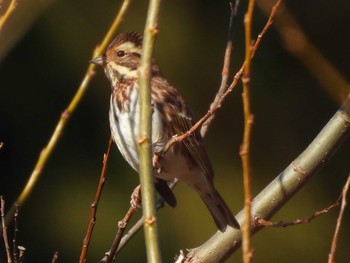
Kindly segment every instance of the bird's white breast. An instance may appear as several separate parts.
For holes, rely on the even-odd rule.
[[[113,102],[114,98],[113,93],[110,101],[110,113],[109,111],[110,126],[113,140],[114,140],[123,156],[132,167],[137,171],[139,166],[138,140],[139,136],[139,110],[137,89],[134,88],[130,93],[130,98],[127,109],[130,109],[121,111]],[[152,152],[158,152],[163,149],[168,139],[166,135],[165,139],[162,131],[163,129],[160,113],[157,109],[153,109],[152,120]]]

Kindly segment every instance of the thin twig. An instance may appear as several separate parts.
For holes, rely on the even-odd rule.
[[[19,207],[18,204],[15,204],[16,210],[15,209],[14,220],[14,228],[13,245],[13,261],[16,263],[18,262],[18,257],[17,250],[18,252],[17,241],[17,235],[19,231],[18,224]]]
[[[99,182],[93,203],[91,206],[91,212],[88,226],[85,238],[84,237],[79,263],[83,263],[86,262],[86,257],[88,250],[90,241],[95,224],[96,220],[96,215],[99,202],[102,192],[105,181],[106,173],[107,169],[107,165],[111,149],[111,148],[113,144],[112,138],[110,138],[109,141],[107,151],[103,158],[103,165],[101,173]]]
[[[130,207],[123,219],[118,222],[118,229],[117,234],[112,244],[111,248],[109,252],[105,253],[105,257],[99,262],[105,262],[109,263],[113,260],[115,259],[116,253],[123,235],[126,228],[133,215],[136,210],[136,208],[140,208],[141,206],[141,194],[140,190],[142,185],[138,185],[134,190],[131,196]]]
[[[341,206],[339,214],[337,221],[336,227],[332,242],[331,249],[330,253],[329,254],[328,263],[335,263],[335,255],[339,233],[340,228],[342,221],[345,209],[347,203],[346,199],[350,184],[350,176],[349,176],[343,188],[342,193],[342,197]]]
[[[8,239],[7,233],[7,229],[5,221],[5,212],[4,214],[5,206],[5,202],[2,195],[1,197],[0,195],[0,201],[1,203],[0,207],[1,213],[1,217],[3,233],[3,239],[5,244],[5,248],[7,256],[7,261],[8,263],[12,263],[11,253],[9,244]]]
[[[251,245],[251,203],[252,199],[251,186],[251,179],[250,148],[251,136],[253,121],[253,115],[251,111],[250,98],[250,91],[251,51],[252,47],[251,45],[252,41],[251,32],[253,16],[253,13],[255,2],[254,0],[249,0],[248,9],[244,17],[245,39],[245,62],[244,71],[242,79],[243,87],[242,100],[243,98],[244,120],[244,132],[242,145],[240,151],[240,155],[242,160],[243,174],[244,196],[245,217],[242,229],[242,237],[243,263],[250,263],[253,256],[253,251]]]
[[[67,124],[72,114],[75,110],[82,99],[93,76],[96,65],[91,63],[88,67],[84,77],[76,93],[72,99],[68,106],[63,112],[49,141],[45,148],[42,151],[37,161],[30,177],[25,187],[22,191],[16,202],[21,206],[26,201],[33,189],[47,163],[47,162],[58,142],[62,134],[63,130]],[[93,57],[99,56],[103,53],[107,46],[111,41],[113,36],[120,24],[126,12],[131,0],[124,0],[121,7],[116,16],[112,24],[102,42],[95,50],[93,53]],[[12,216],[14,212],[14,206],[12,206],[10,210],[6,216],[7,221],[12,220]]]
[[[116,236],[113,242],[110,250],[106,254],[106,256],[99,262],[106,262],[109,255],[114,260],[116,256],[122,249],[142,227],[144,222],[144,217],[142,216],[138,221],[121,239],[119,239],[119,235],[121,237],[125,230],[131,217],[134,214],[129,210],[134,209],[131,205],[127,213],[124,217],[125,218],[118,222],[118,231]],[[157,199],[156,208],[158,210],[162,207],[164,206],[164,200],[161,198]],[[179,179],[175,179],[172,183],[169,184],[169,188],[171,189],[175,186]],[[123,227],[122,232],[121,234],[119,229],[121,226]],[[116,252],[114,249],[117,248]],[[122,225],[120,225],[121,221]]]
[[[310,216],[303,219],[298,219],[288,222],[278,221],[280,222],[275,222],[269,221],[259,217],[254,217],[254,222],[256,226],[271,227],[287,227],[302,224],[308,224],[314,219],[328,213],[335,208],[338,207],[341,201],[343,194],[341,194],[335,202],[329,206],[319,211],[317,211]]]
[[[233,37],[234,27],[237,16],[239,4],[239,0],[236,0],[234,6],[230,1],[230,7],[231,13],[230,17],[228,34],[228,38],[225,51],[221,82],[217,93],[214,100],[210,106],[210,109],[212,109],[223,95],[227,87],[228,80],[229,76],[231,59],[231,55],[233,47]],[[215,116],[214,112],[203,124],[201,128],[201,134],[203,138],[207,132],[209,127]]]
[[[174,136],[169,140],[164,148],[163,153],[164,154],[172,147],[174,143],[177,143],[187,138],[193,134],[198,128],[202,126],[204,122],[208,120],[217,110],[221,108],[223,102],[230,93],[231,93],[238,83],[239,79],[242,77],[245,64],[244,62],[239,71],[235,75],[232,82],[228,88],[224,93],[217,101],[217,103],[213,105],[203,117],[198,121],[196,123],[192,128],[183,134]],[[269,18],[263,29],[258,36],[258,37],[251,49],[251,59],[254,58],[256,52],[260,44],[262,39],[272,24],[273,23],[273,19],[277,10],[281,0],[278,0],[273,7]]]
[[[158,32],[158,19],[161,0],[150,0],[149,3],[148,11],[145,25],[141,59],[139,70],[139,104],[140,108],[139,119],[144,121],[139,122],[139,135],[138,144],[140,158],[139,169],[140,182],[141,186],[142,204],[143,215],[145,219],[144,222],[144,232],[147,258],[147,262],[155,263],[161,261],[160,249],[158,239],[157,218],[156,214],[155,203],[152,162],[151,131],[152,128],[151,123],[152,114],[151,101],[151,90],[150,86],[151,76],[151,64],[153,48],[154,48],[155,38]]]
[[[110,250],[105,255],[105,257],[99,262],[105,262],[109,263],[113,261],[115,258],[116,253],[119,245],[122,238],[127,225],[135,211],[135,210],[131,205],[125,216],[122,220],[118,222],[118,229],[117,234],[113,242]]]
[[[25,255],[26,248],[22,246],[18,246],[19,253],[18,262],[19,263],[23,263],[24,259],[24,255]]]
[[[11,14],[15,9],[17,5],[17,0],[11,0],[11,2],[8,7],[4,15],[0,17],[0,32],[3,26],[10,16]]]
[[[53,256],[52,261],[52,263],[56,263],[58,259],[58,252],[56,251]]]

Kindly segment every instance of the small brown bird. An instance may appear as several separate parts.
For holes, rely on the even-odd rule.
[[[105,54],[92,60],[91,63],[101,65],[111,83],[111,92],[109,118],[112,137],[126,161],[138,172],[139,168],[138,137],[140,118],[138,101],[139,97],[138,74],[140,63],[142,44],[142,38],[140,34],[133,32],[127,32],[117,36],[109,46]],[[228,225],[236,228],[240,227],[227,205],[215,188],[213,180],[214,174],[209,158],[204,148],[201,135],[198,131],[193,135],[182,141],[173,145],[159,161],[160,169],[154,173],[155,188],[169,205],[176,206],[176,198],[166,183],[176,178],[185,182],[198,193],[210,212],[218,228],[223,232]],[[173,136],[183,134],[193,126],[194,122],[191,111],[178,91],[161,75],[158,65],[153,60],[151,68],[151,90],[152,118],[152,146],[153,154],[161,153],[167,143]]]

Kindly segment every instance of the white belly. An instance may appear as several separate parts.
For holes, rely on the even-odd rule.
[[[138,101],[136,97],[136,92],[132,92],[130,101],[134,101],[134,103],[130,104],[130,113],[126,114],[125,112],[122,112],[112,103],[113,97],[111,97],[109,115],[110,125],[112,137],[122,155],[133,168],[138,172],[139,164],[138,139],[139,137],[139,126],[137,125],[139,122],[139,110]],[[158,110],[154,108],[152,116],[152,153],[161,151],[164,147],[168,139],[162,136],[162,124],[160,115]]]

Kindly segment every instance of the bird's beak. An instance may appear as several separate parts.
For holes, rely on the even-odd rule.
[[[99,56],[89,61],[89,63],[95,64],[98,65],[103,66],[103,65],[105,62],[105,56],[101,55],[103,56]]]

